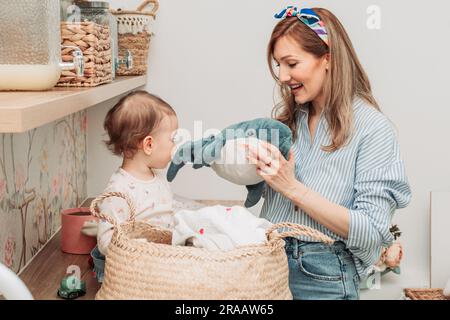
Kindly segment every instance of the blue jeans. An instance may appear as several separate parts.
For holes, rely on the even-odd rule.
[[[93,270],[95,273],[96,278],[99,283],[103,282],[104,275],[105,261],[105,257],[99,250],[97,245],[91,252],[91,257],[93,258],[93,262],[94,266]]]
[[[289,237],[285,239],[286,243],[285,249],[288,257],[289,271],[289,286],[293,296],[294,300],[359,300],[359,284],[360,280],[355,267],[351,254],[343,242],[336,242],[330,246],[322,243],[312,242],[304,242],[294,238]]]

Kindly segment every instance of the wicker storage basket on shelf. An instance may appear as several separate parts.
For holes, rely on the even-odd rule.
[[[152,33],[150,29],[150,23],[151,19],[155,19],[159,4],[157,0],[145,0],[135,11],[131,10],[110,10],[117,20],[118,26],[119,58],[124,59],[127,55],[127,51],[131,52],[133,61],[131,70],[122,64],[118,65],[117,75],[142,75],[147,73],[147,64],[149,47]],[[153,8],[151,12],[143,11],[145,7],[150,4],[152,4]]]
[[[405,294],[405,296],[411,299],[412,300],[449,300],[450,302],[450,297],[445,297],[443,293],[443,289],[415,289],[409,288],[404,290]]]
[[[135,209],[129,197],[121,193],[106,193],[96,198],[91,205],[91,212],[96,216],[114,225],[114,232],[106,259],[104,281],[95,299],[188,299],[192,300],[227,299],[250,299],[254,300],[267,299],[279,300],[292,299],[288,284],[288,263],[283,238],[291,236],[306,235],[328,244],[334,243],[332,239],[313,229],[296,224],[284,223],[274,225],[266,232],[268,240],[266,243],[239,247],[229,251],[210,250],[186,246],[171,246],[172,231],[158,228],[146,223],[135,221]],[[99,211],[98,204],[108,197],[120,197],[126,200],[130,209],[130,218],[126,223],[119,225],[108,215]],[[288,227],[293,231],[278,233],[277,228]]]

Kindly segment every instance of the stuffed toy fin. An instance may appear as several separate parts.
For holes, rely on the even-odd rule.
[[[263,181],[253,185],[247,185],[246,187],[248,191],[248,193],[244,206],[248,208],[253,206],[257,204],[259,201],[263,192],[263,190],[265,186],[265,182]]]

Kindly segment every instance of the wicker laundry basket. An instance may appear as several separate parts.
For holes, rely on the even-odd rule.
[[[288,265],[283,238],[300,235],[306,235],[328,244],[334,243],[332,239],[315,230],[301,225],[286,223],[273,225],[267,232],[268,241],[264,244],[242,246],[229,251],[221,251],[185,246],[171,246],[172,233],[143,222],[135,221],[135,211],[134,206],[127,194],[117,193],[105,193],[94,200],[91,205],[92,214],[114,225],[114,233],[108,249],[105,268],[104,281],[101,288],[97,294],[95,299],[166,299],[171,300],[180,299],[198,300],[247,299],[258,300],[263,299],[276,300],[293,299],[288,284]],[[98,204],[108,197],[120,197],[126,200],[130,209],[130,217],[126,223],[119,225],[108,215],[99,211]],[[288,227],[293,231],[278,233],[277,228]]]
[[[132,67],[130,68],[122,63],[119,63],[117,71],[117,75],[142,75],[147,73],[147,63],[150,41],[152,33],[150,29],[150,25],[151,19],[155,19],[159,4],[157,0],[146,0],[135,10],[125,10],[119,9],[110,11],[117,19],[118,27],[119,56],[121,61],[128,56],[128,52],[131,53],[132,61]],[[153,5],[152,11],[143,11],[149,4]]]
[[[411,299],[412,300],[449,300],[450,302],[450,297],[446,297],[443,293],[443,289],[431,288],[432,289],[422,288],[406,288],[408,289],[404,289],[405,295],[407,297]]]

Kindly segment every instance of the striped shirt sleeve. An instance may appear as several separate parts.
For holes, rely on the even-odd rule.
[[[370,125],[371,129],[362,138],[359,145],[357,157],[354,190],[355,194],[353,204],[350,209],[350,224],[347,245],[350,251],[362,261],[364,265],[372,265],[377,262],[380,256],[382,246],[387,246],[392,242],[393,238],[389,230],[390,225],[395,209],[406,207],[411,199],[411,193],[403,163],[401,159],[397,139],[394,129],[387,119],[380,116],[375,123]]]

